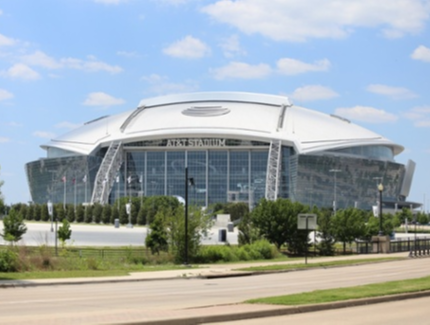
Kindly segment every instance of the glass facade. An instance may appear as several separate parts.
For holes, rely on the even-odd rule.
[[[365,209],[369,209],[372,205],[376,205],[379,193],[377,187],[382,178],[384,188],[383,195],[383,201],[398,201],[399,195],[405,171],[404,165],[388,161],[353,158],[349,156],[321,155],[302,155],[298,157],[298,163],[297,182],[293,188],[291,193],[295,199],[306,204],[322,207],[332,207],[336,196],[336,208],[355,207]]]
[[[265,196],[265,184],[267,165],[268,149],[229,149],[227,150],[186,150],[182,151],[174,150],[147,151],[133,150],[125,150],[125,162],[122,167],[117,182],[111,192],[110,201],[112,202],[119,196],[151,196],[156,195],[185,196],[185,166],[187,166],[189,178],[193,178],[195,186],[189,188],[188,194],[190,203],[205,206],[219,202],[247,202],[251,207]]]
[[[37,203],[45,203],[49,200],[55,203],[62,202],[70,204],[86,202],[90,202],[94,182],[98,169],[102,160],[100,157],[88,156],[77,156],[73,157],[65,157],[59,158],[43,159],[26,164],[27,177],[30,187],[30,191],[33,201]]]
[[[220,202],[246,202],[251,207],[255,206],[261,198],[265,198],[267,168],[269,151],[269,143],[248,140],[196,139],[172,139],[135,142],[123,145],[123,163],[110,191],[109,203],[114,202],[118,197],[131,196],[137,197],[161,195],[185,197],[185,166],[188,166],[188,177],[193,177],[195,186],[189,188],[188,197],[190,204],[205,206]],[[308,155],[298,155],[293,148],[284,146],[281,151],[281,160],[278,196],[318,207],[332,207],[336,196],[336,208],[355,207],[369,209],[377,202],[377,185],[382,176],[384,186],[383,199],[387,201],[398,201],[406,166],[393,162],[390,149],[367,147]],[[26,165],[28,179],[33,202],[44,203],[50,200],[56,203],[79,203],[91,201],[94,181],[106,150],[102,148],[96,156],[71,156],[42,159]],[[373,159],[366,156],[378,155],[388,159]],[[200,144],[210,146],[205,148],[200,148]],[[339,170],[335,174],[331,170]]]

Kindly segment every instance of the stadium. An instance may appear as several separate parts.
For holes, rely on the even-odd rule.
[[[48,201],[71,204],[112,203],[119,197],[140,197],[162,195],[185,197],[186,191],[190,204],[205,206],[220,202],[246,202],[252,209],[262,197],[271,200],[286,198],[319,207],[371,209],[378,200],[377,184],[383,183],[383,207],[416,207],[415,203],[407,202],[416,163],[409,161],[406,165],[395,162],[395,157],[405,149],[401,146],[340,116],[326,114],[294,105],[287,97],[263,94],[230,92],[209,92],[171,95],[142,100],[136,109],[115,115],[101,117],[41,146],[46,152],[46,157],[26,164],[26,172],[33,202],[44,203]],[[188,185],[191,178],[194,186]]]

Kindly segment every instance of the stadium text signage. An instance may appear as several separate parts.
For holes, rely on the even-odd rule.
[[[205,139],[183,138],[181,139],[167,139],[167,147],[225,147],[226,145],[226,139]]]

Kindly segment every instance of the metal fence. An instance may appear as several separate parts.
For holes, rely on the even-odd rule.
[[[26,246],[24,247],[16,247],[19,249],[23,249],[29,255],[34,255],[47,253],[53,256],[57,253],[59,257],[60,256],[81,257],[89,258],[88,257],[96,258],[109,259],[122,259],[143,258],[148,256],[149,251],[145,248],[111,248],[107,249],[103,248],[69,247],[66,248],[58,247],[57,252],[56,251],[55,247],[49,246],[38,247],[36,246]],[[5,249],[9,246],[0,246],[0,251]]]
[[[389,253],[410,252],[410,256],[423,256],[430,255],[430,238],[426,237],[415,237],[417,238],[395,239],[390,241],[389,249]],[[379,253],[379,247],[378,243],[374,243],[370,241],[357,241],[355,244],[355,253],[360,254],[368,254]]]

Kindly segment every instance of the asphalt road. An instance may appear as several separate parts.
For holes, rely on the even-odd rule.
[[[79,285],[65,285],[0,289],[0,324],[86,324],[103,323],[111,323],[115,321],[130,321],[147,320],[168,315],[174,311],[216,305],[238,303],[251,298],[264,297],[338,287],[343,287],[426,276],[430,274],[430,259],[408,259],[410,260],[371,264],[351,267],[344,267],[312,270],[266,275],[205,280],[199,279],[177,279],[173,280]]]
[[[71,239],[67,241],[67,244],[77,246],[143,246],[147,233],[147,228],[142,226],[130,228],[123,226],[116,228],[112,225],[84,225],[71,223],[72,234]],[[55,246],[55,223],[53,227],[54,231],[51,231],[51,223],[26,223],[27,231],[20,243],[30,246],[39,246],[43,244],[51,246]],[[219,241],[219,229],[227,229],[222,227],[213,227],[207,237],[202,239],[202,244],[207,245],[225,244]],[[226,232],[228,242],[232,244],[237,244],[237,229],[233,232]],[[3,228],[3,223],[0,221],[0,233]],[[0,244],[2,244],[3,239],[0,237]],[[61,223],[56,226],[60,227]]]

